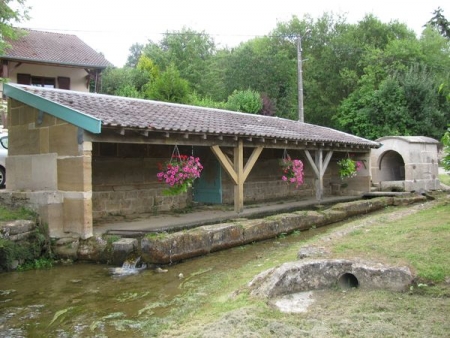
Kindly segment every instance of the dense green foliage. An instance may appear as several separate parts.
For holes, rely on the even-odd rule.
[[[450,171],[450,125],[449,127],[441,140],[444,146],[444,151],[445,155],[442,161],[442,163],[444,167],[447,171]]]
[[[184,28],[177,32],[168,32],[159,43],[150,41],[145,45],[133,44],[126,68],[107,71],[104,75],[103,92],[110,94],[138,97],[256,113],[294,119],[298,117],[298,62],[297,43],[300,37],[302,43],[304,112],[306,122],[331,127],[372,139],[387,135],[422,135],[441,139],[450,118],[450,102],[444,98],[449,95],[448,87],[450,72],[450,41],[448,37],[448,22],[439,8],[429,22],[424,22],[424,30],[419,38],[405,25],[395,21],[385,24],[372,15],[368,15],[355,24],[348,24],[345,17],[324,13],[322,17],[314,19],[307,15],[300,19],[294,16],[288,22],[281,22],[266,36],[252,39],[234,48],[217,49],[213,39],[206,33]]]
[[[0,43],[0,53],[3,53],[4,48],[8,45],[5,39],[13,39],[17,37],[21,32],[13,28],[14,24],[28,19],[28,11],[29,9],[26,5],[26,0],[4,0],[0,2],[0,32],[1,36]]]
[[[226,106],[227,109],[235,111],[251,113],[258,113],[262,108],[262,101],[260,96],[258,92],[249,89],[244,91],[234,91],[232,95],[229,96]]]

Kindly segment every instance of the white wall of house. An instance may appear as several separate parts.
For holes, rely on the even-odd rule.
[[[17,74],[29,74],[32,76],[55,78],[56,88],[57,86],[57,77],[70,77],[70,90],[85,92],[90,91],[86,85],[87,83],[86,77],[88,74],[84,69],[58,66],[54,66],[38,64],[30,64],[24,63],[20,64],[16,62],[9,62],[9,78],[12,83],[17,83]],[[3,85],[0,84],[1,93],[3,94]]]

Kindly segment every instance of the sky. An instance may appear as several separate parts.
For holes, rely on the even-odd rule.
[[[118,67],[123,67],[129,54],[129,48],[135,43],[145,44],[150,40],[157,42],[162,38],[162,34],[168,31],[179,31],[184,27],[199,31],[204,31],[212,37],[218,47],[232,47],[258,36],[266,35],[276,28],[277,22],[287,22],[295,15],[301,19],[306,13],[314,18],[321,17],[324,12],[345,15],[349,23],[357,23],[367,14],[372,14],[385,23],[395,20],[405,24],[420,36],[424,24],[431,19],[433,12],[441,6],[444,16],[450,20],[450,1],[436,0],[397,1],[375,0],[371,1],[359,0],[275,0],[271,1],[263,0],[128,0],[124,1],[102,0],[26,0],[26,5],[32,7],[29,13],[32,19],[17,25],[22,27],[76,35]]]

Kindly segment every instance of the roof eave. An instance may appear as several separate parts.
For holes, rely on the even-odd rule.
[[[40,59],[24,58],[13,57],[7,56],[1,56],[0,59],[12,61],[17,62],[26,62],[42,64],[48,64],[58,66],[74,67],[83,68],[94,68],[103,70],[109,67],[113,67],[113,65],[103,65],[87,64],[69,63],[65,63],[53,61],[49,61]]]
[[[203,140],[214,138],[216,143],[217,140],[222,141],[226,139],[231,139],[235,141],[242,139],[255,144],[264,145],[268,148],[276,148],[285,147],[302,145],[305,147],[333,149],[337,149],[341,151],[366,151],[374,148],[378,148],[382,145],[376,142],[364,143],[347,142],[340,140],[326,140],[328,139],[318,140],[307,139],[288,137],[290,138],[256,135],[234,134],[227,134],[212,132],[196,132],[185,130],[170,130],[155,128],[145,128],[108,124],[103,126],[103,130],[116,130],[117,135],[124,135],[130,131],[147,136],[151,133],[164,135],[163,137],[167,139],[174,135],[179,135],[184,140],[191,139],[191,135],[199,137]]]
[[[43,98],[15,86],[6,83],[4,86],[4,94],[7,96],[20,101],[28,105],[58,118],[90,132],[97,134],[101,133],[101,120],[62,105]]]

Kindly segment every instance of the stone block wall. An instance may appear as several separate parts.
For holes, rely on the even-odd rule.
[[[84,238],[92,236],[92,208],[91,155],[92,145],[88,142],[79,142],[80,137],[78,128],[45,112],[40,112],[36,109],[18,101],[10,99],[8,108],[9,152],[6,165],[8,174],[6,189],[13,191],[22,191],[27,194],[32,193],[32,204],[34,209],[38,211],[43,222],[47,224],[51,237],[59,237],[70,232]],[[46,197],[50,194],[55,194],[59,197],[50,201]]]
[[[162,196],[162,189],[145,189],[143,186],[142,189],[127,189],[103,191],[94,191],[92,200],[93,202],[93,217],[94,221],[107,216],[114,215],[129,215],[137,213],[153,213],[166,212],[174,210],[186,208],[191,204],[192,199],[190,194],[174,196]]]
[[[313,170],[304,156],[301,151],[292,152],[291,158],[299,159],[303,162],[304,168],[304,180],[303,184],[296,188],[295,184],[290,184],[281,180],[282,173],[279,164],[279,153],[272,151],[269,156],[273,156],[272,158],[264,156],[258,160],[244,185],[244,204],[266,201],[293,199],[315,198],[315,178]],[[356,160],[364,160],[365,165],[360,169],[355,177],[342,180],[339,176],[339,168],[336,161],[346,156],[340,152],[334,154],[328,166],[324,176],[323,190],[324,196],[337,195],[357,195],[370,190],[371,180],[369,166],[367,163],[369,160],[369,153],[360,155],[355,157]],[[234,191],[232,180],[224,173],[222,177],[223,193],[223,199],[224,203],[232,204]]]
[[[112,144],[94,143],[93,148],[92,178],[93,182],[93,219],[97,220],[110,215],[130,215],[136,213],[157,213],[186,208],[192,203],[192,192],[175,196],[165,196],[162,191],[166,189],[165,185],[157,181],[158,163],[165,163],[170,157],[174,146],[158,146],[146,145]]]
[[[165,212],[185,208],[191,205],[193,198],[191,191],[186,194],[174,196],[165,196],[163,192],[165,185],[157,181],[158,163],[163,163],[169,159],[174,146],[136,144],[93,143],[92,177],[93,187],[93,219],[97,220],[108,215],[129,215],[135,213],[152,213]],[[292,151],[291,157],[301,159],[304,164],[304,183],[298,188],[281,180],[282,174],[279,163],[284,150],[277,149],[265,149],[262,153],[248,177],[244,185],[244,203],[249,204],[267,201],[310,198],[315,198],[315,180],[312,169],[301,151]],[[364,168],[359,172],[357,177],[343,181],[338,176],[337,160],[345,155],[338,153],[329,165],[324,178],[324,195],[356,195],[370,189],[370,171]],[[232,205],[234,201],[234,184],[223,169],[221,176],[222,190],[222,203]],[[214,156],[208,147],[198,148],[194,151],[201,156],[203,164]],[[180,154],[191,154],[191,147],[180,147]],[[246,149],[244,156],[246,162],[250,154],[250,149]],[[337,185],[339,189],[333,188],[333,184]]]

